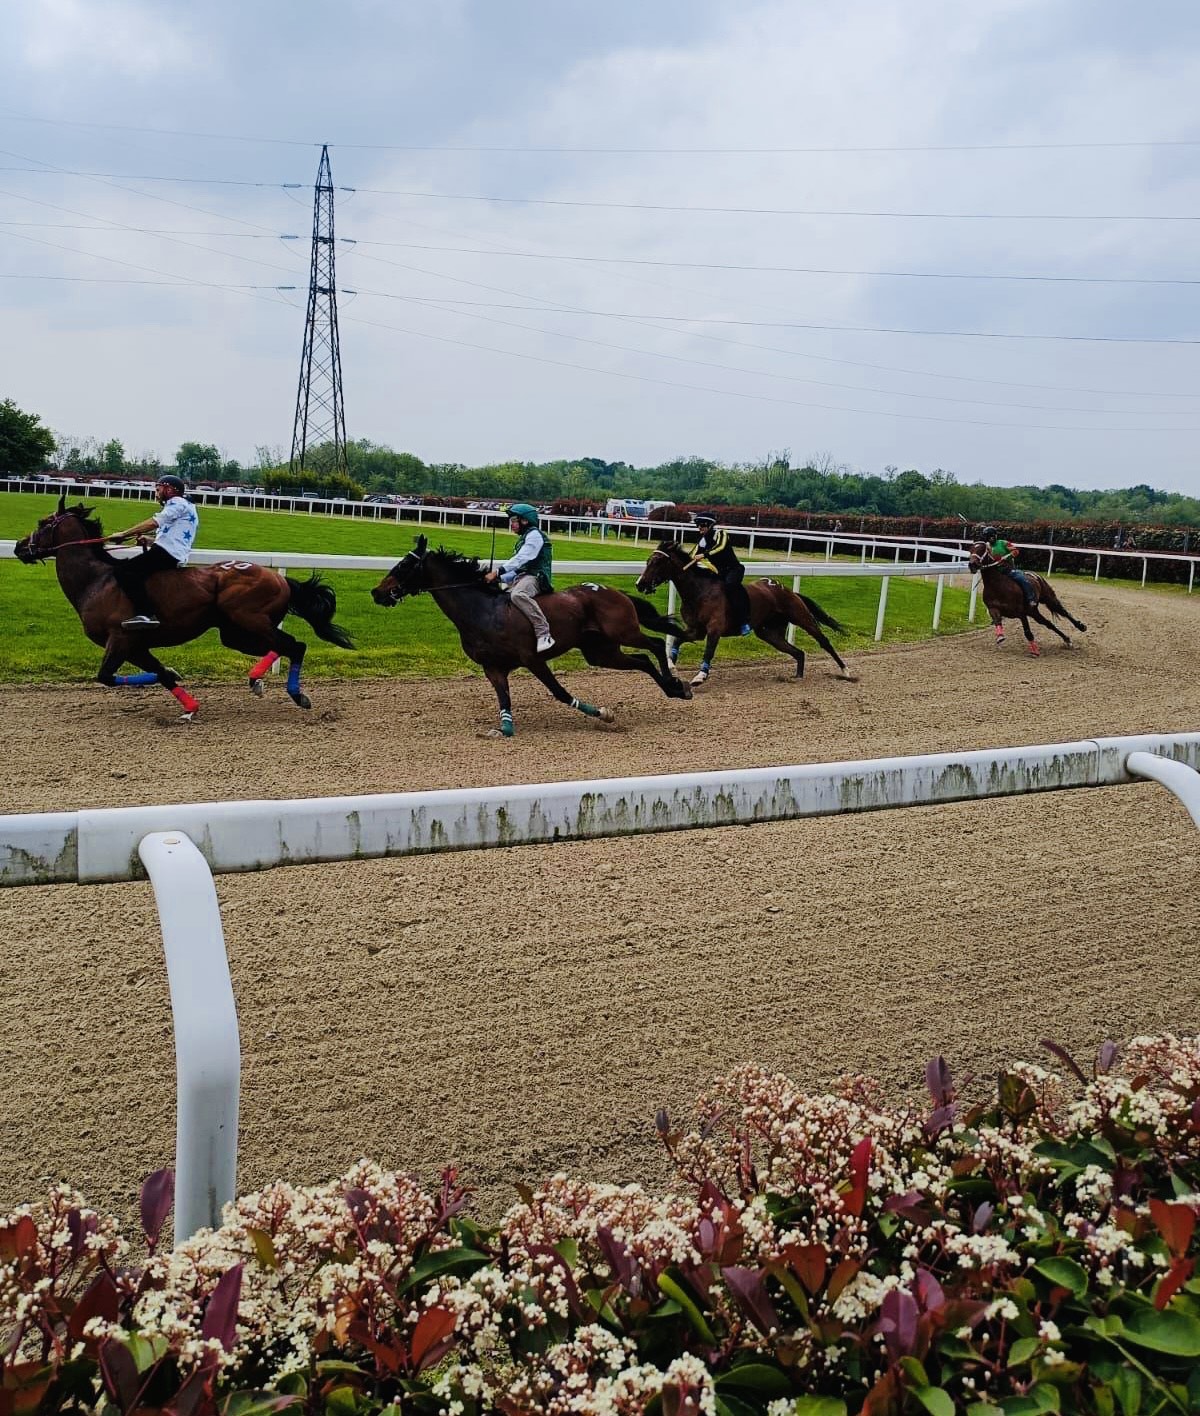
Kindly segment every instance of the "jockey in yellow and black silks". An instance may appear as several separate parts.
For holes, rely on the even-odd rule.
[[[749,598],[743,584],[745,572],[732,547],[727,532],[717,527],[715,518],[705,513],[698,513],[692,518],[700,533],[689,565],[705,565],[715,572],[724,584],[733,624],[737,626],[737,632],[744,636],[751,634]]]

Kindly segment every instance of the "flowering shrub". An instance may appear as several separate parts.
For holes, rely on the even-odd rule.
[[[681,1133],[662,1112],[656,1122],[677,1176],[667,1195],[557,1177],[522,1196],[497,1227],[482,1228],[465,1215],[466,1194],[448,1171],[437,1195],[363,1161],[334,1185],[306,1189],[277,1184],[226,1207],[223,1224],[165,1252],[156,1242],[173,1198],[169,1171],[142,1186],[141,1219],[150,1256],[134,1266],[118,1229],[63,1186],[0,1225],[0,1414],[59,1412],[251,1416],[274,1411],[354,1416],[390,1408],[413,1413],[771,1416],[1088,1413],[1107,1416],[1200,1411],[1200,1282],[1194,1273],[1200,1182],[1200,1042],[1164,1036],[1134,1040],[1121,1057],[1106,1043],[1089,1074],[1051,1043],[1060,1072],[1018,1063],[1000,1074],[993,1100],[965,1108],[942,1058],[927,1066],[928,1106],[895,1107],[861,1077],[822,1097],[799,1092],[786,1078],[743,1067],[700,1099],[696,1129]]]

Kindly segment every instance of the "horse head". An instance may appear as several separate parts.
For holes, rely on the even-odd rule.
[[[408,596],[420,593],[428,587],[423,572],[428,549],[427,538],[422,534],[416,538],[413,549],[394,565],[381,582],[370,591],[376,604],[386,607],[392,607]]]
[[[977,573],[991,563],[992,559],[990,547],[986,541],[977,541],[971,547],[968,557],[968,568],[973,573]]]
[[[100,524],[90,519],[92,509],[80,504],[67,509],[64,492],[60,497],[56,512],[40,519],[33,532],[15,544],[14,553],[17,559],[27,564],[33,564],[53,555],[63,545],[100,536]]]
[[[636,589],[643,593],[650,593],[667,581],[670,577],[672,569],[678,568],[681,563],[679,543],[667,539],[660,542],[658,546],[650,555],[643,570],[636,583]]]

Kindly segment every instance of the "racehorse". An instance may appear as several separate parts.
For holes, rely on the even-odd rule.
[[[990,545],[985,541],[978,541],[972,546],[968,561],[970,571],[981,574],[984,603],[995,629],[997,645],[1005,641],[1003,622],[1004,618],[1019,618],[1030,653],[1037,658],[1041,652],[1029,624],[1029,618],[1052,630],[1070,647],[1071,640],[1056,624],[1042,615],[1038,606],[1045,605],[1055,617],[1064,617],[1082,633],[1088,627],[1070,614],[1049,582],[1042,575],[1027,571],[1023,572],[1035,590],[1036,600],[1032,605],[1027,601],[1022,587],[994,557]]]
[[[63,493],[56,514],[42,518],[33,532],[15,545],[16,557],[29,565],[54,556],[59,583],[78,614],[87,637],[105,650],[96,678],[106,685],[161,682],[184,708],[184,720],[190,720],[199,707],[174,670],[163,665],[150,648],[185,643],[216,627],[225,646],[259,659],[249,673],[250,687],[257,697],[263,695],[262,677],[279,657],[288,657],[287,693],[297,705],[308,710],[312,702],[299,686],[306,645],[279,627],[285,613],[302,616],[321,638],[345,648],[354,647],[351,639],[334,621],[336,595],[316,574],[303,581],[282,577],[268,568],[240,561],[209,567],[190,567],[156,573],[147,580],[161,620],[160,627],[127,628],[121,623],[132,614],[132,603],[118,584],[114,571],[118,561],[103,547],[101,524],[82,503],[67,509]],[[142,674],[118,676],[115,671],[124,661],[136,665]]]
[[[418,535],[413,550],[403,557],[370,593],[377,604],[389,608],[409,596],[429,591],[442,612],[456,625],[465,654],[482,667],[498,698],[501,734],[513,737],[514,727],[508,679],[514,668],[526,667],[558,701],[605,722],[615,721],[611,710],[581,701],[570,694],[551,672],[546,659],[578,647],[590,665],[624,670],[636,669],[649,674],[669,698],[691,699],[690,689],[672,674],[663,641],[643,633],[642,625],[666,634],[680,633],[682,626],[661,614],[653,604],[611,588],[587,584],[540,596],[538,602],[550,625],[555,644],[550,655],[537,653],[532,625],[501,590],[484,580],[485,573],[478,560],[441,548],[430,550],[425,535]],[[625,654],[620,646],[652,651],[658,667],[648,653]]]
[[[672,662],[677,661],[678,643],[705,638],[705,647],[701,665],[691,682],[694,687],[708,680],[719,638],[738,635],[740,627],[730,615],[725,587],[716,573],[691,563],[688,551],[678,542],[663,539],[649,557],[636,585],[638,590],[649,593],[670,579],[678,591],[687,633],[674,636],[668,647]],[[744,584],[750,605],[749,624],[759,639],[796,660],[796,678],[804,677],[805,653],[788,642],[785,633],[789,624],[803,628],[838,665],[844,678],[853,678],[847,667],[820,627],[824,625],[842,633],[845,628],[809,597],[797,594],[772,579],[762,579]]]

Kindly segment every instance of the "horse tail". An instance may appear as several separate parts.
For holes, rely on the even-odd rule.
[[[654,604],[646,599],[635,595],[629,595],[637,613],[639,623],[644,627],[674,638],[687,638],[687,628],[672,616],[662,614]]]
[[[344,648],[354,648],[354,642],[348,633],[332,621],[336,610],[336,596],[334,590],[326,584],[319,574],[314,573],[302,582],[285,576],[291,594],[286,613],[295,614],[306,620],[312,627],[320,638]]]
[[[846,627],[822,609],[818,603],[806,595],[798,594],[797,598],[803,602],[817,622],[840,633],[847,633]]]

